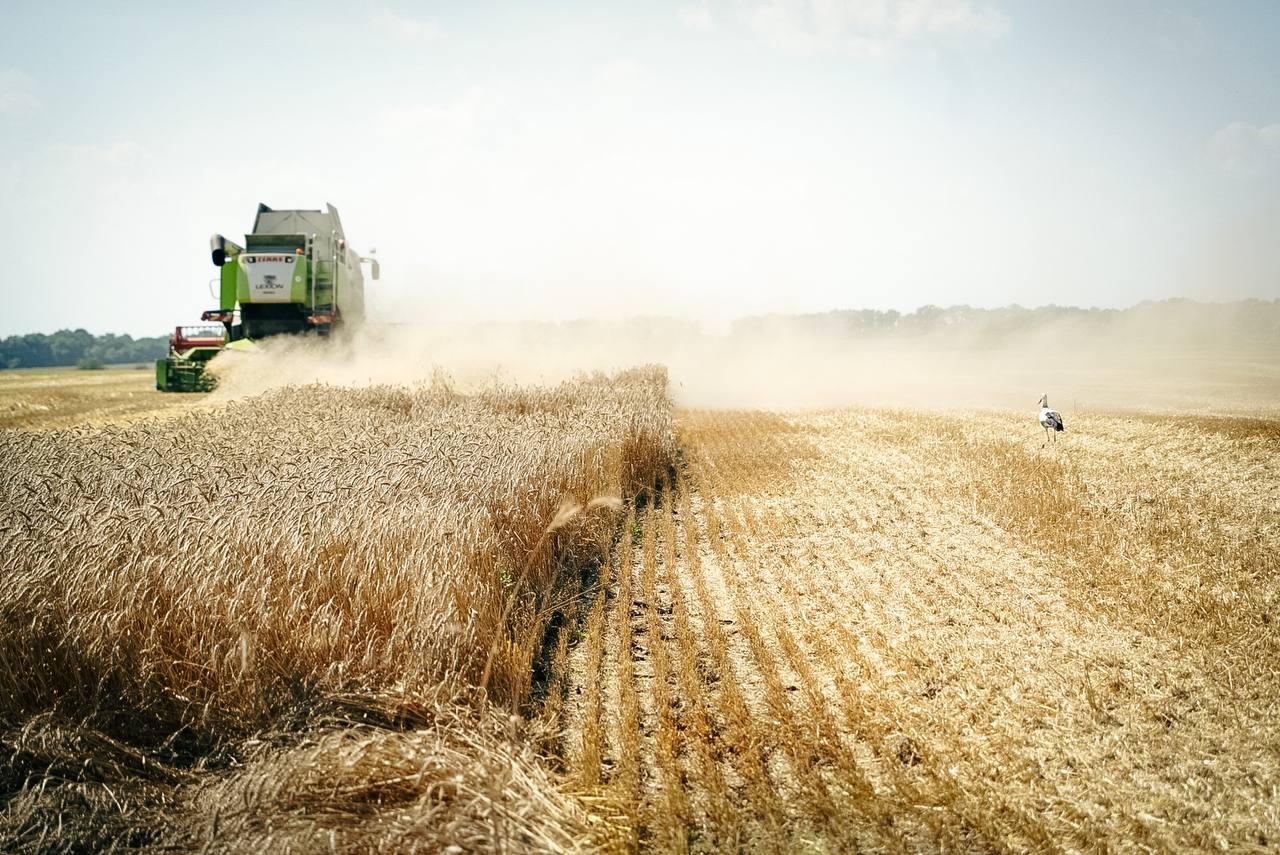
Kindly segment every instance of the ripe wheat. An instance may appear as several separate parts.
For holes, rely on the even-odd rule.
[[[513,732],[500,711],[528,709],[535,663],[551,618],[576,604],[578,573],[607,560],[623,499],[647,488],[669,464],[674,447],[664,371],[648,369],[581,379],[546,390],[503,388],[462,396],[442,383],[425,389],[296,387],[168,421],[99,431],[0,435],[0,526],[5,542],[0,600],[0,715],[10,759],[0,779],[8,804],[0,816],[0,848],[121,845],[241,847],[332,844],[397,851],[413,829],[432,828],[421,841],[472,847],[522,840],[538,848],[585,848],[612,838],[531,753],[539,734]],[[550,687],[558,697],[568,642],[567,634],[556,645]],[[82,755],[92,773],[67,770]],[[549,720],[526,727],[556,727],[552,703]]]

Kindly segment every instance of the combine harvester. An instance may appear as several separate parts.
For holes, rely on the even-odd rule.
[[[244,247],[215,234],[210,241],[212,261],[219,269],[219,308],[202,313],[202,321],[220,323],[223,328],[220,341],[206,328],[178,327],[171,341],[169,356],[157,362],[157,388],[163,391],[207,391],[214,386],[213,378],[205,374],[206,363],[223,348],[252,349],[252,342],[273,336],[308,334],[328,336],[345,326],[362,324],[365,314],[362,263],[370,263],[372,280],[380,278],[377,259],[363,258],[348,246],[337,209],[327,204],[325,210],[274,210],[260,203],[252,233],[246,235]]]

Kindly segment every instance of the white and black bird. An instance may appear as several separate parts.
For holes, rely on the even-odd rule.
[[[1039,422],[1046,432],[1046,444],[1048,441],[1051,433],[1056,443],[1056,433],[1065,430],[1062,415],[1058,412],[1048,407],[1047,394],[1041,396],[1039,403],[1040,408],[1039,417]]]

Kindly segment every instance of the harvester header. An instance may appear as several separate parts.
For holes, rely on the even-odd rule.
[[[170,338],[168,358],[156,361],[156,387],[162,391],[204,392],[213,389],[213,378],[204,371],[208,361],[214,357],[227,343],[224,327],[217,324],[178,326]]]

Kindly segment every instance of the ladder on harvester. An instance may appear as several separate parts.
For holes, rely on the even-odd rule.
[[[334,229],[330,234],[328,259],[319,259],[316,249],[316,234],[312,233],[307,239],[307,255],[310,260],[310,320],[319,336],[329,336],[336,323],[340,322],[341,316],[338,304],[338,296],[345,251],[344,242]],[[328,300],[321,300],[320,291],[322,287],[327,291]]]

